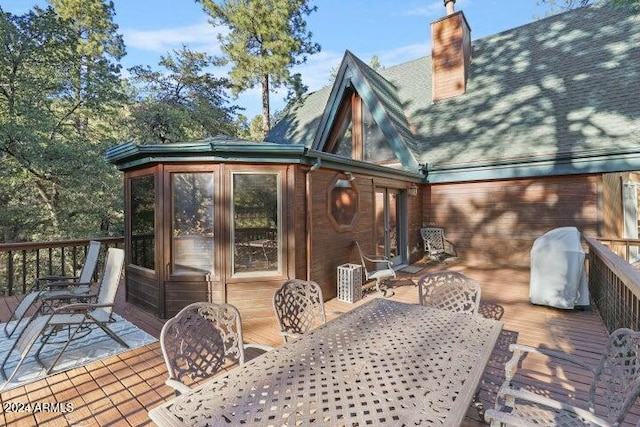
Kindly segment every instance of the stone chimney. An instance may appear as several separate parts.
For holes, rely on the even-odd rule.
[[[471,43],[470,28],[462,11],[455,12],[454,8],[455,0],[443,0],[447,10],[446,16],[431,23],[432,41],[432,68],[433,102],[457,96],[465,93],[469,66],[471,61]]]

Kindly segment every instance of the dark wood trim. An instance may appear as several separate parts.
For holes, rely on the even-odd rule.
[[[326,143],[325,143],[323,152],[333,153],[337,140],[345,130],[344,124],[349,114],[352,114],[352,93],[347,93],[344,97],[337,113]]]
[[[355,160],[363,160],[364,156],[364,152],[363,147],[364,147],[363,136],[363,102],[359,95],[354,91],[351,98],[352,114],[352,158]]]

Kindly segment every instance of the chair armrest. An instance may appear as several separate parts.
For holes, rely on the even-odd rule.
[[[104,304],[82,303],[75,303],[63,305],[58,307],[53,310],[54,313],[62,313],[83,312],[87,312],[94,309],[99,308],[113,308],[116,304]]]
[[[565,403],[525,390],[517,390],[509,388],[501,388],[498,395],[502,397],[508,402],[512,402],[516,399],[523,400],[543,406],[554,409],[573,413],[584,419],[594,425],[605,426],[610,426],[609,422],[601,419],[588,410],[582,409],[569,404]],[[499,418],[505,415],[509,416],[512,420],[516,420],[516,424],[506,423],[509,425],[532,425],[528,423],[524,424],[520,423],[520,418],[510,414],[504,414],[496,409],[494,410],[488,410],[485,414],[485,418],[488,422],[491,417]]]
[[[169,378],[165,382],[166,385],[173,388],[174,389],[180,394],[182,394],[189,393],[192,389],[186,385],[177,380]]]
[[[534,347],[518,344],[512,344],[508,347],[513,353],[512,357],[505,365],[505,384],[510,383],[510,382],[515,374],[520,360],[524,354],[530,353],[543,355],[550,357],[555,358],[569,362],[581,367],[595,375],[594,368],[590,365],[575,357],[569,354],[559,351]]]
[[[79,282],[57,281],[52,281],[54,282],[49,282],[42,286],[42,288],[49,288],[49,290],[64,288],[74,287],[81,286],[89,286],[92,284],[89,282],[82,282],[84,283]]]
[[[36,279],[36,281],[39,285],[42,282],[67,282],[67,283],[79,280],[79,276],[73,276],[55,275],[52,275],[48,276],[41,276]],[[49,284],[45,284],[43,285],[47,285]]]
[[[72,293],[60,294],[51,296],[47,296],[45,291],[45,294],[41,298],[41,300],[46,301],[64,301],[69,301],[81,299],[97,299],[98,295],[94,293],[90,294],[91,293],[83,294],[76,294]],[[71,303],[65,304],[70,305]]]

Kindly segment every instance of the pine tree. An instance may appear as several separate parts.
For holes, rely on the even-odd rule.
[[[230,29],[227,34],[219,36],[226,59],[233,65],[230,75],[234,88],[234,95],[260,84],[262,92],[263,133],[266,135],[270,128],[270,118],[269,95],[271,89],[283,86],[293,88],[298,94],[305,89],[301,83],[300,74],[291,74],[291,67],[306,62],[307,56],[320,51],[320,45],[311,41],[313,35],[307,28],[305,18],[318,8],[310,5],[308,0],[225,0],[221,3],[210,0],[196,0],[210,17],[212,25],[225,25]]]

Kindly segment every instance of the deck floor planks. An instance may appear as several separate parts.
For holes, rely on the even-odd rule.
[[[73,425],[96,426],[114,423],[133,426],[150,424],[147,414],[148,410],[173,397],[173,390],[165,385],[166,369],[158,342],[66,372],[55,375],[26,387],[22,387],[0,394],[1,402],[49,401],[56,402],[59,398],[73,403],[76,411],[62,415],[58,414],[1,413],[0,423],[22,427],[36,424],[36,420],[44,425]],[[511,268],[483,268],[443,264],[432,266],[414,275],[401,274],[393,299],[413,303],[417,302],[418,289],[414,284],[421,273],[448,268],[463,272],[481,283],[483,304],[492,304],[497,314],[502,313],[504,328],[481,382],[480,399],[487,406],[492,406],[495,395],[504,377],[504,364],[511,356],[507,346],[512,342],[558,348],[569,351],[586,360],[595,362],[606,341],[607,333],[597,311],[565,311],[528,304],[528,270]],[[124,296],[124,286],[120,286],[116,301],[116,312],[147,332],[158,338],[163,322],[152,314],[127,303]],[[274,318],[243,320],[245,342],[277,346],[283,343]],[[531,381],[553,382],[550,388],[552,395],[562,398],[567,391],[550,366],[541,362],[531,364]],[[324,305],[329,320],[377,296],[374,292],[355,304],[331,300]],[[564,372],[573,380],[578,380],[578,397],[584,399],[588,391],[587,384],[591,379],[569,369]],[[0,300],[0,315],[8,316],[18,299],[11,297]],[[463,426],[481,426],[474,409],[469,409]],[[636,422],[640,411],[635,407],[629,421]]]

